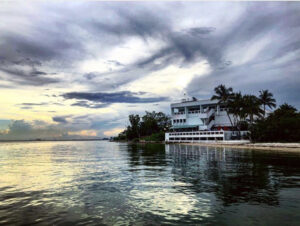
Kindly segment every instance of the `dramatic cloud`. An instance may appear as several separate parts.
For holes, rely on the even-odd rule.
[[[109,106],[110,105],[109,103],[101,104],[96,104],[92,102],[86,101],[78,101],[75,103],[71,105],[73,106],[77,106],[89,108],[104,108]]]
[[[63,123],[67,123],[68,122],[66,118],[67,117],[57,116],[52,118],[54,122]]]
[[[117,103],[149,103],[165,101],[168,99],[165,97],[139,97],[136,95],[146,94],[142,92],[136,93],[128,91],[121,91],[123,92],[108,93],[104,93],[98,92],[98,93],[76,92],[72,92],[64,94],[63,95],[64,98],[69,99],[82,99],[91,101],[95,102],[99,102],[108,104]],[[81,102],[76,105],[82,106],[86,104]]]
[[[47,121],[48,126],[79,134],[112,134],[126,126],[128,114],[137,113],[141,114],[146,110],[153,110],[169,112],[169,102],[180,100],[184,93],[201,98],[209,98],[217,85],[224,84],[244,93],[257,94],[260,89],[268,89],[273,92],[279,105],[287,102],[299,108],[300,102],[298,97],[300,82],[299,70],[300,50],[300,3],[296,2],[137,2],[67,2],[63,4],[59,1],[12,4],[6,1],[0,3],[0,20],[6,23],[0,23],[0,91],[2,109],[0,119],[17,121],[16,125],[12,125],[5,130],[14,131],[14,126],[21,126],[17,131],[28,128],[27,120],[38,120]],[[29,123],[31,130],[36,131],[35,123]]]

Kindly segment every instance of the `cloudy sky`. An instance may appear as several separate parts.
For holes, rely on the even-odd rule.
[[[111,136],[121,131],[128,124],[127,117],[130,113],[142,114],[145,110],[169,112],[169,103],[178,100],[186,93],[199,98],[210,98],[214,87],[222,83],[244,93],[257,94],[260,89],[269,89],[274,94],[278,104],[286,102],[300,108],[299,92],[300,80],[300,2],[215,2],[211,3],[201,2],[86,2],[42,2],[20,3],[4,1],[0,3],[0,139],[18,139],[79,136]]]

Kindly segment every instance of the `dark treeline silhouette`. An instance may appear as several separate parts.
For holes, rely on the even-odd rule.
[[[251,129],[251,137],[253,141],[268,142],[300,142],[300,114],[297,109],[292,106],[287,104],[283,104],[276,110],[272,113],[269,114],[267,118],[259,118]]]
[[[128,127],[116,137],[115,140],[131,140],[136,141],[140,140],[157,141],[163,141],[164,139],[164,133],[170,129],[171,125],[171,121],[170,117],[165,114],[161,112],[154,112],[156,111],[150,112],[146,111],[145,113],[146,114],[141,117],[140,116],[136,114],[136,115],[133,114],[129,115],[129,121],[130,125],[126,126]]]
[[[300,113],[292,106],[285,103],[272,113],[267,114],[267,108],[271,109],[276,107],[276,101],[273,97],[273,94],[267,90],[261,90],[258,96],[248,94],[244,95],[239,92],[235,93],[231,87],[228,88],[224,85],[219,85],[214,89],[215,93],[210,100],[218,100],[219,104],[226,107],[226,111],[231,123],[233,129],[238,131],[245,130],[250,130],[250,139],[255,142],[300,142]],[[233,121],[230,115],[230,113],[233,117]]]

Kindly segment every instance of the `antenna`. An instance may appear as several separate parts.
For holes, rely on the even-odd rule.
[[[184,91],[184,96],[182,100],[182,102],[184,102],[188,101],[186,93]]]

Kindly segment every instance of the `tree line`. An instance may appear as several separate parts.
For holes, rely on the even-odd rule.
[[[260,90],[258,96],[246,94],[247,95],[242,95],[240,91],[235,93],[231,87],[228,88],[224,85],[220,85],[214,88],[215,93],[211,98],[211,100],[218,100],[218,103],[225,107],[226,112],[231,124],[232,128],[237,131],[246,130],[250,130],[250,139],[255,142],[300,142],[300,114],[296,108],[286,103],[282,105],[272,113],[267,114],[267,107],[270,110],[276,107],[276,101],[272,93],[267,90]],[[232,115],[233,119],[229,116]]]
[[[156,141],[163,141],[164,139],[164,133],[170,129],[171,125],[171,120],[170,116],[167,115],[162,112],[156,112],[154,111],[150,112],[146,111],[145,113],[146,114],[141,117],[137,114],[133,114],[129,115],[129,123],[130,123],[125,130],[118,135],[118,137],[115,137],[114,140],[132,140],[136,141],[142,139]]]
[[[214,89],[215,93],[211,98],[211,100],[218,100],[218,104],[222,105],[224,107],[232,127],[236,130],[246,129],[244,127],[248,125],[248,123],[252,125],[257,118],[266,118],[266,107],[272,108],[276,107],[276,101],[273,97],[273,94],[266,90],[261,90],[258,97],[254,95],[245,94],[244,96],[241,92],[233,92],[233,90],[230,86],[228,89],[225,85],[219,85]],[[233,119],[229,116],[232,115]]]

